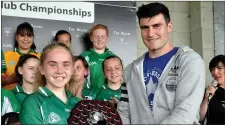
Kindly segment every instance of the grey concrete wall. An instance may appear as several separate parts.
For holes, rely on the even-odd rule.
[[[223,1],[216,1],[218,2],[214,2],[213,7],[214,13],[213,11],[214,17],[214,29],[215,33],[214,31],[215,37],[215,55],[224,54],[225,54],[225,2]]]
[[[206,75],[206,85],[210,83],[212,80],[212,78],[208,68],[209,61],[214,57],[214,42],[213,23],[213,2],[200,2],[196,1],[194,2],[190,2],[190,15],[191,21],[190,25],[191,39],[191,47],[201,55],[205,63]]]

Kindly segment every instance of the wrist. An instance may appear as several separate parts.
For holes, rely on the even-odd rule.
[[[206,102],[208,102],[208,96],[204,96],[204,97],[203,101]]]

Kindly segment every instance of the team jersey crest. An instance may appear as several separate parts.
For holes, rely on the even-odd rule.
[[[15,63],[12,59],[9,63],[9,66],[11,66],[15,64]]]
[[[51,112],[48,117],[48,122],[51,123],[56,123],[60,121],[61,119],[59,115],[53,112]]]

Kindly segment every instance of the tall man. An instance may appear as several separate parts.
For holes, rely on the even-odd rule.
[[[130,64],[125,70],[125,81],[127,85],[127,89],[129,102],[127,100],[118,102],[118,111],[122,119],[124,124],[191,124],[199,122],[199,110],[202,99],[203,98],[205,82],[205,76],[204,63],[202,59],[197,53],[187,46],[179,47],[174,47],[169,40],[169,34],[172,30],[172,22],[171,22],[168,8],[164,5],[159,3],[150,3],[152,4],[143,5],[138,9],[137,14],[141,31],[141,35],[144,43],[148,50],[145,54]]]

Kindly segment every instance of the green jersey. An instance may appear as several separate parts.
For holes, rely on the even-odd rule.
[[[40,87],[38,91],[34,93],[27,96],[23,102],[20,114],[20,120],[21,124],[67,124],[67,120],[69,116],[71,111],[80,100],[79,98],[72,96],[72,94],[66,89],[67,98],[67,102],[66,104],[58,98],[55,94],[45,87]]]
[[[118,100],[120,100],[121,94],[121,86],[118,90],[114,90],[109,87],[108,84],[104,84],[99,94],[97,95],[96,100],[105,101],[107,101],[111,99],[111,97],[113,97],[117,99]]]
[[[12,91],[15,95],[19,103],[22,105],[22,103],[25,98],[28,94],[24,92],[23,88],[21,87],[23,86],[21,86],[17,84],[17,85]]]
[[[91,87],[90,82],[89,83],[87,79],[84,84],[84,86],[82,90],[82,95],[85,100],[95,100],[95,99],[97,95],[100,91],[100,89],[98,89]]]
[[[5,73],[7,68],[6,69],[6,65],[3,51],[1,49],[1,72],[4,73]]]
[[[16,98],[16,97],[11,91],[3,89],[2,87],[1,89],[1,115],[3,115],[10,112],[19,112],[20,110],[20,105]]]
[[[102,63],[108,56],[115,55],[107,48],[106,48],[104,53],[100,54],[98,54],[92,47],[91,49],[81,54],[81,56],[83,56],[86,60],[88,62],[90,71],[90,76],[89,74],[91,84],[93,88],[101,89],[105,81],[105,77],[102,69]]]

